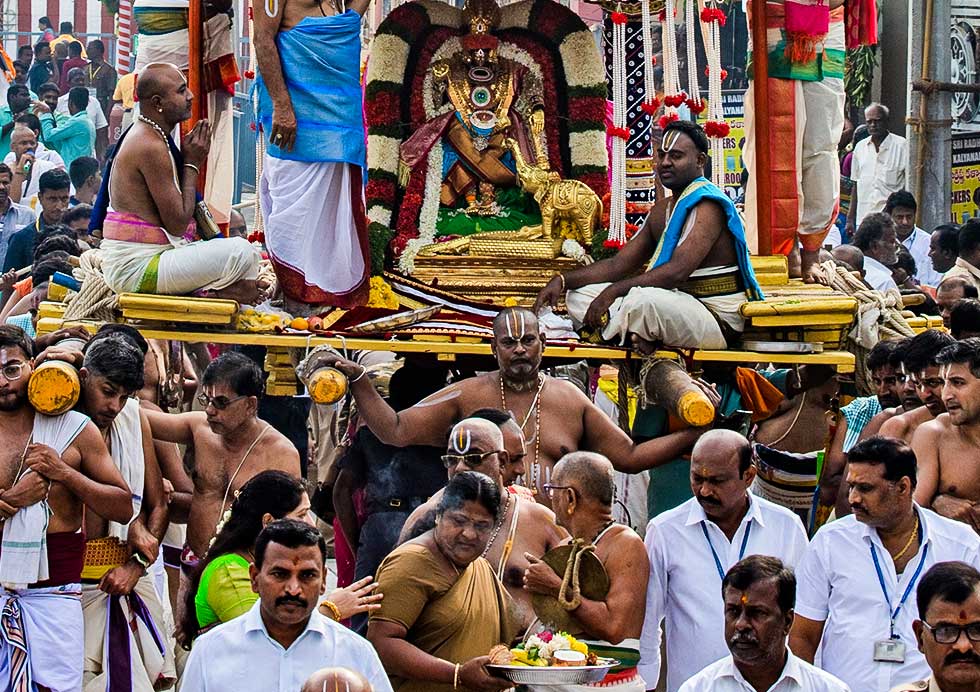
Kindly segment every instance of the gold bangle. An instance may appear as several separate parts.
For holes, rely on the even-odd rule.
[[[183,163],[184,167],[193,169],[199,176],[201,172],[199,167],[193,164],[187,163]]]
[[[457,663],[455,665],[454,671],[453,690],[459,689],[459,675],[461,664]]]
[[[324,600],[320,605],[325,606],[331,611],[332,617],[336,622],[340,622],[342,619],[342,615],[338,607],[332,601],[328,600]]]
[[[561,292],[564,294],[566,291],[566,281],[564,276],[560,273],[556,274],[556,275],[559,279],[561,283]]]

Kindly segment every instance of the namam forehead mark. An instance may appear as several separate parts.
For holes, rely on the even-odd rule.
[[[521,340],[527,335],[526,318],[526,313],[522,311],[512,311],[507,316],[505,323],[508,338],[515,340]]]
[[[665,153],[669,153],[677,144],[682,133],[677,130],[671,130],[664,135],[661,145],[661,150]]]
[[[465,454],[470,450],[472,443],[472,435],[470,430],[464,427],[459,427],[452,436],[451,443],[453,451],[459,454]]]

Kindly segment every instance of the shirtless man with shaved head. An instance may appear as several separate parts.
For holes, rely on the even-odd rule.
[[[530,625],[534,617],[529,596],[523,589],[523,574],[529,563],[524,554],[540,556],[566,539],[568,534],[556,524],[554,514],[542,505],[513,493],[507,492],[504,482],[503,469],[507,468],[509,456],[505,446],[505,434],[498,425],[484,418],[467,418],[455,425],[451,430],[444,459],[449,479],[465,471],[478,471],[493,479],[501,489],[503,511],[491,534],[484,556],[489,562],[515,601],[517,621],[524,627]],[[410,514],[400,537],[400,543],[433,527],[435,518],[435,510],[444,491],[440,491]]]
[[[115,153],[108,163],[102,186],[112,210],[97,206],[90,222],[90,230],[102,229],[103,269],[106,281],[116,293],[137,292],[182,295],[205,289],[210,295],[251,303],[259,296],[256,285],[260,256],[244,238],[217,238],[204,242],[189,243],[183,238],[188,231],[195,231],[196,192],[200,175],[210,147],[210,127],[207,121],[199,121],[183,139],[179,150],[168,133],[191,116],[192,95],[183,74],[173,65],[155,62],[140,72],[137,91],[141,111],[133,125],[121,136]]]
[[[523,431],[527,445],[525,484],[535,491],[538,502],[550,504],[542,488],[550,480],[556,460],[573,451],[586,450],[598,452],[607,457],[618,471],[634,473],[666,463],[689,450],[701,432],[692,429],[680,431],[637,445],[572,383],[545,375],[539,371],[545,344],[545,336],[534,313],[526,308],[505,308],[494,319],[492,349],[500,369],[452,384],[410,408],[396,413],[362,375],[362,366],[338,357],[334,364],[352,380],[351,389],[362,419],[383,442],[396,446],[421,445],[441,446],[445,441],[445,431],[456,422],[483,408],[498,408],[510,412]]]

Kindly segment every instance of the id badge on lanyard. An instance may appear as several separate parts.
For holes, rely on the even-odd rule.
[[[901,664],[905,662],[906,646],[895,632],[895,623],[904,604],[914,588],[924,566],[928,550],[928,544],[923,546],[922,555],[901,599],[893,611],[885,583],[883,574],[873,543],[870,548],[873,561],[877,575],[890,615],[890,635],[888,639],[874,642],[873,658],[874,662],[895,663]]]

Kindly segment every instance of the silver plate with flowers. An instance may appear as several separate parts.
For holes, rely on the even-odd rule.
[[[556,685],[580,685],[597,683],[603,679],[611,669],[619,664],[618,660],[601,658],[593,666],[549,666],[545,667],[531,666],[487,664],[486,668],[491,674],[503,677],[516,684],[543,686]]]

